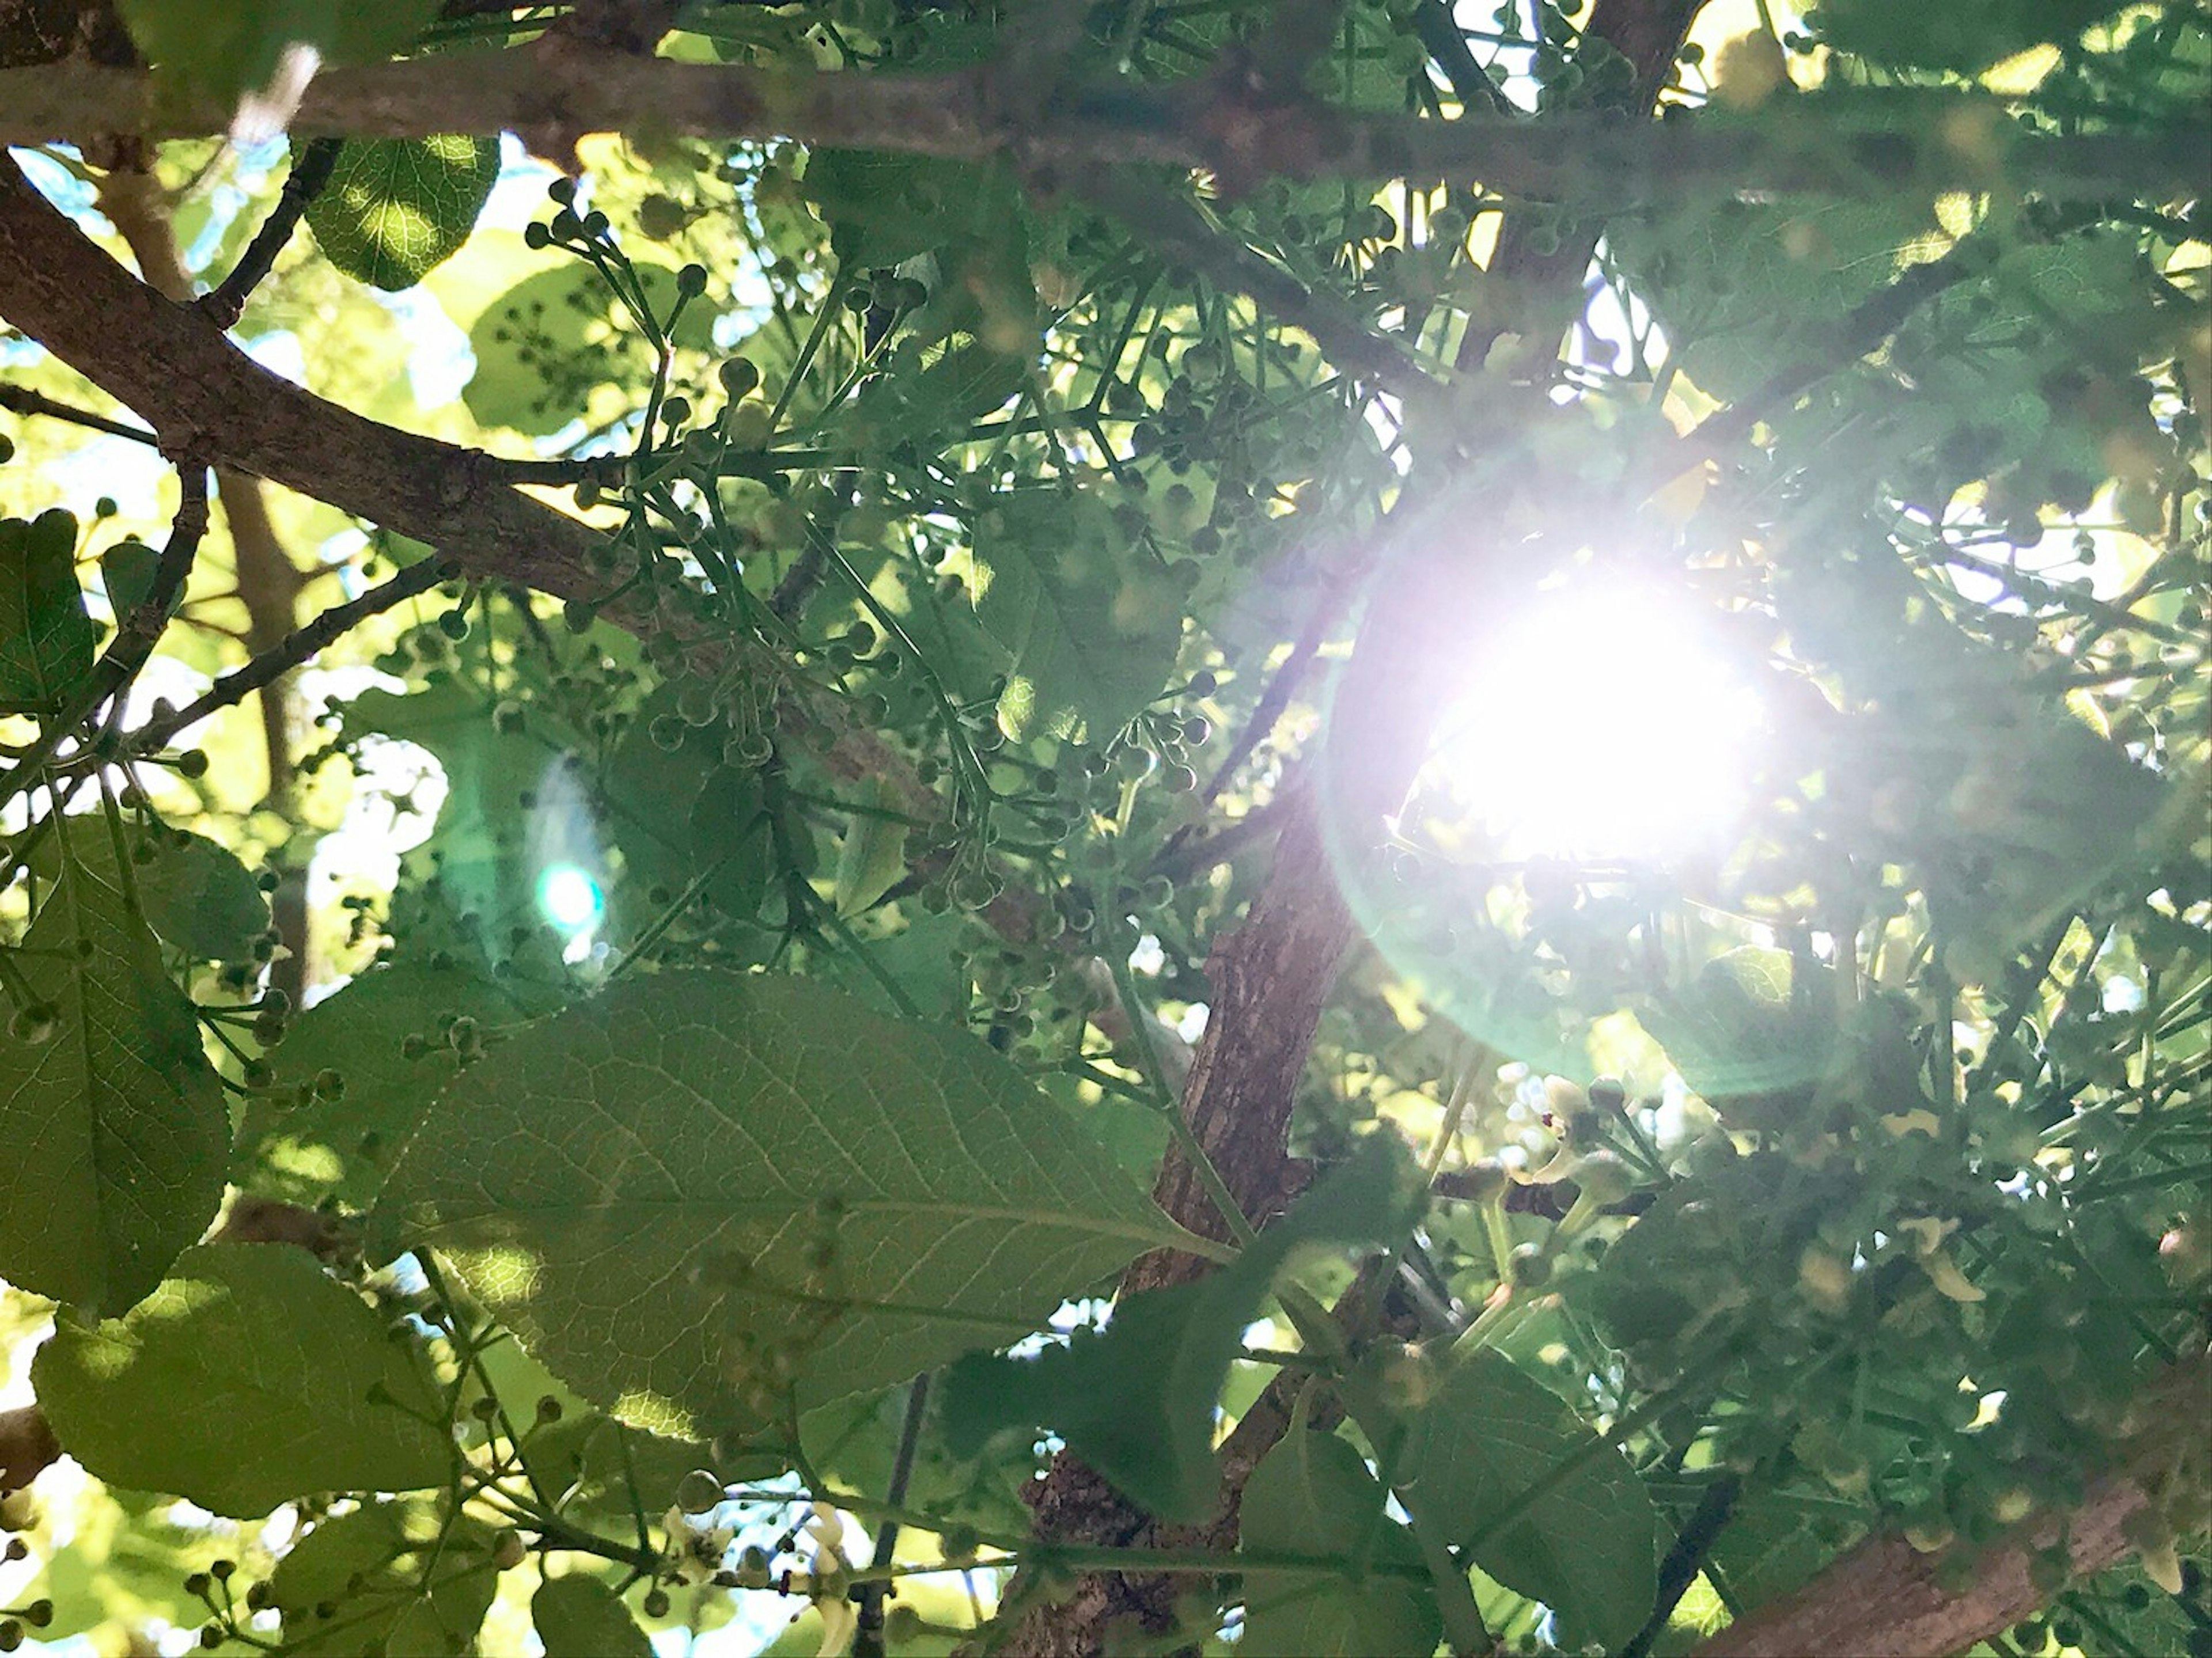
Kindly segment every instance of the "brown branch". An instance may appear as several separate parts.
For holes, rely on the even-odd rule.
[[[136,746],[149,750],[167,745],[185,730],[224,708],[234,705],[307,660],[368,617],[378,615],[452,577],[455,568],[445,560],[433,558],[422,561],[351,601],[331,607],[240,667],[218,678],[204,695],[185,708],[131,733]]]
[[[2094,1480],[2079,1507],[2065,1516],[2045,1515],[2022,1524],[2008,1540],[1973,1558],[1972,1577],[1962,1589],[1944,1588],[1946,1555],[1919,1553],[1899,1536],[1873,1538],[1847,1552],[1796,1593],[1759,1607],[1696,1649],[1698,1658],[1802,1658],[1820,1655],[1883,1654],[1893,1658],[1939,1658],[1966,1649],[2037,1611],[2050,1597],[2032,1581],[2033,1558],[2065,1541],[2074,1574],[2086,1576],[2117,1564],[2133,1552],[2129,1524],[2178,1455],[2196,1457],[2194,1477],[2202,1480],[2212,1455],[2203,1429],[2212,1419],[2212,1365],[2201,1352],[2172,1370],[2141,1395],[2132,1413],[2149,1427],[2136,1442],[2128,1472]]]
[[[656,131],[674,137],[791,138],[807,143],[978,160],[1002,156],[1075,174],[1108,163],[1164,163],[1237,178],[1401,178],[1424,183],[1479,180],[1504,193],[1597,206],[1745,190],[1869,195],[1899,186],[1986,188],[1999,181],[2055,195],[2192,197],[2201,192],[2212,129],[2192,123],[2148,134],[2031,135],[2009,120],[2000,101],[1966,94],[1912,92],[1842,115],[1813,94],[1764,112],[1755,131],[1691,120],[1656,125],[1575,112],[1516,121],[1486,112],[1447,121],[1392,114],[1355,114],[1305,100],[1256,99],[1227,76],[1158,90],[1114,86],[1063,95],[1035,126],[1013,133],[997,117],[989,67],[931,75],[849,72],[813,75],[684,63],[563,41],[559,51],[472,51],[325,73],[311,86],[292,125],[296,133],[397,137],[540,129],[629,131],[647,111]],[[216,100],[187,95],[156,104],[146,74],[72,60],[0,74],[0,143],[87,143],[126,132],[151,137],[226,131],[234,112]]]
[[[149,422],[171,448],[204,447],[228,466],[264,478],[438,548],[462,562],[471,575],[536,586],[564,598],[596,598],[605,585],[587,577],[587,554],[602,541],[599,532],[500,482],[497,464],[477,452],[384,426],[320,398],[257,364],[194,307],[176,304],[132,277],[35,189],[12,161],[0,161],[0,315]]]
[[[308,206],[329,181],[343,143],[332,137],[311,140],[302,148],[268,217],[258,228],[233,270],[199,302],[211,319],[226,330],[236,325],[252,291],[269,274]]]

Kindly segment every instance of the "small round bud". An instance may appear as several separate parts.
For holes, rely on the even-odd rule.
[[[197,780],[206,775],[210,767],[210,759],[204,751],[197,748],[179,751],[173,762],[174,769],[179,776],[188,780]]]
[[[671,1599],[665,1590],[656,1588],[646,1593],[641,1603],[641,1608],[647,1617],[653,1619],[665,1618],[671,1610]]]
[[[725,1486],[718,1477],[707,1469],[694,1469],[686,1473],[679,1482],[676,1492],[677,1505],[686,1514],[704,1514],[724,1500]]]

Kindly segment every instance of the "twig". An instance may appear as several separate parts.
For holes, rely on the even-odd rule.
[[[238,323],[250,294],[269,274],[307,209],[328,182],[343,141],[326,137],[309,140],[301,149],[276,203],[228,275],[216,288],[197,301],[201,311],[221,329],[228,330]]]
[[[27,387],[0,385],[0,407],[26,416],[52,418],[154,447],[159,447],[158,436],[149,429],[118,422],[60,401]]]
[[[891,1567],[901,1526],[896,1513],[905,1503],[927,1408],[931,1376],[925,1372],[910,1383],[903,1412],[901,1430],[885,1493],[885,1506],[890,1512],[878,1526],[871,1558],[872,1567],[881,1571]],[[865,1583],[853,1592],[860,1608],[852,1658],[884,1658],[884,1603],[890,1588],[887,1579]]]
[[[1650,1618],[1620,1654],[1618,1658],[1647,1658],[1658,1637],[1664,1633],[1681,1598],[1702,1571],[1705,1561],[1733,1515],[1741,1482],[1728,1474],[1708,1486],[1660,1565],[1657,1593]]]
[[[324,611],[270,650],[216,681],[207,692],[187,707],[135,732],[137,745],[148,750],[167,745],[182,731],[222,708],[236,703],[309,659],[362,622],[422,593],[458,573],[450,561],[431,557],[410,567],[376,588],[351,601]]]

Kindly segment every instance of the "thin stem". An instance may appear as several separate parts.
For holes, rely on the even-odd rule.
[[[428,558],[409,568],[376,588],[351,601],[324,611],[269,651],[216,681],[207,692],[185,708],[143,727],[136,735],[136,747],[149,751],[167,745],[182,731],[224,708],[238,702],[303,663],[363,621],[392,608],[454,576],[457,567],[441,558]]]
[[[200,309],[218,328],[227,331],[238,323],[250,294],[268,275],[308,205],[327,184],[343,142],[333,137],[313,138],[302,146],[274,207],[228,276],[198,302]]]

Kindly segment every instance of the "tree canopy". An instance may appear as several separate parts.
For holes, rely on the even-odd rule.
[[[2212,726],[2205,668],[2212,587],[2212,11],[2187,2],[1534,0],[17,0],[0,14],[0,1650],[84,1635],[102,1652],[1485,1655],[2212,1652]]]

